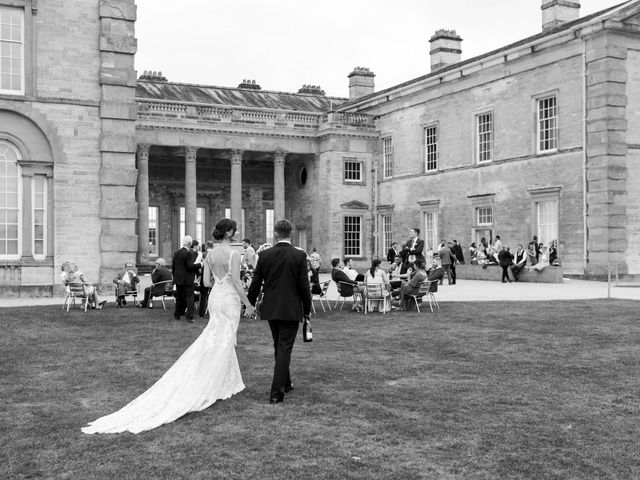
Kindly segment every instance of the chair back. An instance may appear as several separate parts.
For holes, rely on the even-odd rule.
[[[428,292],[434,293],[438,291],[438,287],[439,281],[437,280],[432,280],[427,283],[429,283],[429,287]]]
[[[322,290],[322,294],[321,292],[320,296],[326,296],[330,284],[330,280],[320,283],[321,288]]]
[[[366,283],[366,295],[367,299],[384,299],[383,285],[379,283]]]
[[[431,291],[431,287],[432,283],[431,281],[424,281],[419,284],[419,291],[417,295],[418,298],[422,297],[426,295]],[[437,289],[437,280],[436,283],[436,291]]]
[[[84,283],[74,282],[68,284],[70,294],[76,297],[83,297],[85,296],[85,292]]]
[[[168,280],[163,283],[165,283],[165,287],[164,290],[165,294],[173,293],[174,289],[174,284],[173,280]]]

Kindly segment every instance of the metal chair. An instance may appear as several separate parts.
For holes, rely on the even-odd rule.
[[[344,282],[336,282],[337,289],[339,296],[334,307],[336,309],[339,301],[342,300],[342,302],[340,306],[340,310],[342,310],[344,303],[346,299],[351,298],[354,304],[357,305],[356,302],[361,302],[362,298],[361,294],[357,289],[357,285],[352,284]],[[349,286],[351,288],[351,292],[352,293],[348,294]],[[346,289],[343,287],[347,287]]]
[[[161,302],[164,310],[166,310],[165,299],[166,297],[174,298],[174,287],[173,280],[166,280],[161,282],[153,283],[151,286],[150,296],[149,301],[152,306],[153,302],[153,298],[157,297],[161,297]],[[159,290],[155,288],[160,286],[164,284],[164,288],[161,294],[155,294],[152,292]]]
[[[369,302],[375,302],[382,305],[381,311],[386,314],[386,304],[388,300],[388,295],[389,294],[385,295],[385,285],[378,283],[366,283],[365,286],[365,293],[364,291],[365,301],[364,300],[365,307],[364,311],[365,316],[369,310]]]
[[[86,312],[88,307],[89,301],[89,297],[85,291],[84,283],[79,282],[76,282],[67,284],[68,291],[63,304],[62,308],[63,312],[66,305],[67,313],[71,305],[75,305],[77,299],[79,302],[79,306]]]
[[[125,301],[128,296],[133,297],[133,305],[136,306],[138,302],[137,299],[138,293],[137,288],[137,284],[130,286],[130,289],[125,290],[124,295],[121,295]],[[121,306],[118,302],[118,288],[116,284],[115,291],[115,295],[118,308],[122,307]]]
[[[437,290],[439,280],[433,280],[431,281],[424,281],[419,284],[419,291],[414,294],[405,294],[405,297],[412,298],[416,306],[418,313],[420,313],[420,311],[418,299],[421,299],[426,296],[432,313],[434,304],[439,310],[439,306],[434,294]]]
[[[319,286],[321,290],[320,293],[312,293],[311,297],[313,313],[316,313],[315,307],[313,301],[315,300],[319,300],[321,306],[324,312],[326,312],[325,307],[322,300],[326,301],[329,311],[331,311],[330,303],[327,297],[327,293],[329,285],[332,280],[328,280],[317,284],[310,284],[313,292],[313,286]]]

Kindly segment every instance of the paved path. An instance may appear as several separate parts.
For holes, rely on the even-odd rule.
[[[609,294],[607,282],[601,282],[569,279],[565,279],[563,284],[524,283],[509,283],[505,284],[495,281],[459,280],[456,285],[450,286],[445,283],[439,289],[436,295],[439,302],[470,301],[538,301],[592,299],[610,298],[640,300],[640,288],[636,286],[611,286]],[[51,298],[0,298],[0,307],[14,307],[32,305],[62,305],[63,297]],[[328,296],[331,301],[338,298],[335,284],[332,283],[329,289]],[[142,276],[139,288],[140,292],[151,283],[148,276]],[[111,290],[106,297],[108,301],[106,308],[116,306]],[[321,274],[319,280],[324,281],[330,278],[329,274]]]

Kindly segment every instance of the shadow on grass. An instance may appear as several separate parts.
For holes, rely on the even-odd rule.
[[[0,367],[2,382],[0,478],[316,478],[320,479],[425,478],[548,478],[569,479],[638,477],[640,372],[638,302],[602,300],[536,303],[442,303],[440,311],[363,315],[346,311],[317,314],[314,319],[314,343],[297,342],[291,364],[295,390],[280,407],[267,405],[273,358],[267,323],[243,320],[239,327],[237,353],[247,390],[206,410],[146,433],[97,436],[81,435],[80,426],[123,406],[157,380],[199,334],[206,323],[174,322],[171,310],[109,309],[99,311],[61,313],[57,307],[2,309]]]

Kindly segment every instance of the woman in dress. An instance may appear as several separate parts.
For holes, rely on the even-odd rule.
[[[231,248],[231,242],[237,239],[237,224],[234,220],[222,219],[217,223],[213,233],[214,239],[219,240],[221,244],[206,256],[205,269],[216,280],[209,297],[210,320],[201,334],[194,342],[156,383],[140,396],[118,411],[98,419],[82,429],[86,434],[130,432],[139,433],[173,421],[192,411],[200,411],[212,405],[215,401],[228,398],[244,389],[235,351],[236,333],[240,318],[240,302],[246,306],[245,317],[253,315],[253,310],[240,281],[240,254]]]
[[[366,272],[365,279],[366,284],[381,284],[383,296],[385,297],[382,308],[380,308],[381,313],[390,311],[391,304],[390,303],[390,282],[386,272],[380,268],[381,261],[378,259],[373,259],[371,268]],[[367,310],[373,311],[375,306],[380,307],[380,301],[368,301]]]

